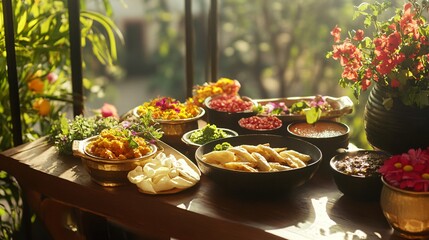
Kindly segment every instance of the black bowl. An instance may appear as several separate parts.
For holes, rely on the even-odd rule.
[[[225,139],[216,140],[203,145],[197,149],[195,156],[196,160],[201,172],[218,184],[222,188],[228,191],[245,194],[252,193],[258,194],[259,193],[283,194],[306,183],[309,179],[310,180],[317,170],[322,156],[321,151],[314,145],[308,142],[294,138],[276,135],[250,134],[248,135],[242,135]],[[231,170],[215,166],[211,164],[207,163],[202,160],[202,156],[207,153],[213,151],[215,145],[223,142],[227,142],[234,146],[245,144],[255,145],[260,144],[269,143],[271,147],[286,147],[311,156],[311,159],[305,167],[282,171],[272,172],[248,172]]]
[[[373,150],[357,150],[359,151],[345,152],[341,153],[333,157],[330,162],[330,166],[332,170],[334,180],[338,188],[344,195],[359,199],[365,199],[370,200],[379,199],[382,187],[381,176],[377,171],[384,161],[389,158],[390,155],[386,152]],[[369,164],[370,168],[364,167],[356,168],[356,166],[365,166],[360,163]]]
[[[304,121],[295,122],[288,125],[287,130],[289,135],[309,142],[317,146],[322,152],[322,159],[321,170],[329,171],[329,160],[337,154],[339,149],[344,149],[348,148],[349,142],[349,136],[350,128],[345,124],[340,122],[327,120],[320,120],[313,124],[309,124]]]
[[[256,115],[256,114],[253,110],[253,108],[257,106],[256,102],[255,102],[251,99],[247,97],[242,97],[243,100],[246,101],[252,102],[253,106],[251,109],[245,111],[239,112],[229,112],[219,111],[210,107],[210,104],[211,100],[215,97],[209,97],[205,100],[204,104],[206,108],[208,123],[213,124],[214,124],[218,127],[227,128],[237,131],[241,129],[240,128],[238,124],[238,121],[242,118],[250,117]]]

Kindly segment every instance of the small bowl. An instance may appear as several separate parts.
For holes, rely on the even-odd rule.
[[[219,111],[212,108],[210,106],[212,99],[216,98],[215,96],[213,97],[207,97],[204,103],[207,111],[207,117],[208,123],[215,124],[216,126],[231,129],[237,131],[239,130],[238,120],[242,118],[248,117],[256,115],[256,114],[253,109],[258,104],[251,99],[247,97],[242,97],[241,99],[245,101],[248,101],[252,103],[252,108],[249,109],[245,111],[237,112],[229,112]]]
[[[345,152],[341,153],[333,157],[330,161],[330,166],[332,170],[334,180],[338,188],[343,194],[354,198],[371,200],[375,199],[379,199],[382,187],[381,176],[377,171],[384,161],[391,156],[387,153],[382,151],[370,150],[357,150],[359,151]]]
[[[282,135],[282,133],[287,133],[282,131],[283,122],[277,117],[275,116],[261,116],[255,115],[257,116],[253,116],[246,118],[241,118],[238,122],[239,127],[240,127],[238,131],[240,134],[275,134]],[[249,119],[254,119],[253,122],[258,122],[263,121],[268,122],[272,124],[276,124],[278,125],[272,128],[256,128],[258,127],[252,128],[247,127],[249,126],[244,125],[243,121],[245,121]]]
[[[292,136],[312,143],[318,147],[322,152],[323,157],[322,164],[321,168],[325,169],[329,169],[329,162],[331,158],[337,154],[339,149],[347,149],[349,142],[349,136],[350,128],[345,124],[340,122],[325,120],[320,120],[313,124],[309,124],[305,121],[295,122],[288,125],[287,130],[288,134]]]
[[[171,146],[180,148],[183,147],[183,143],[180,138],[187,132],[193,129],[198,128],[198,120],[202,118],[205,114],[204,108],[199,107],[200,112],[197,116],[190,118],[185,119],[169,120],[155,119],[156,122],[158,122],[163,133],[163,135],[160,140],[166,143]],[[137,117],[139,116],[137,112],[138,108],[137,106],[133,111],[133,115]]]
[[[152,151],[146,155],[139,158],[128,159],[124,160],[112,160],[103,158],[90,154],[85,150],[87,145],[92,141],[96,139],[99,136],[95,136],[82,140],[75,140],[72,147],[73,151],[73,155],[80,157],[85,168],[87,170],[93,181],[102,186],[111,187],[123,185],[130,184],[130,183],[127,177],[128,172],[134,169],[138,166],[142,166],[157,154],[163,150],[160,146],[150,143],[150,147],[152,148]]]
[[[188,146],[189,150],[194,152],[196,151],[198,147],[202,146],[204,144],[201,144],[195,143],[190,140],[190,136],[195,132],[199,130],[200,129],[195,129],[187,132],[183,135],[181,140]],[[233,137],[238,136],[238,133],[235,131],[230,129],[224,128],[217,128],[228,134],[228,137]],[[216,138],[215,140],[217,140]]]
[[[264,193],[268,196],[288,193],[292,190],[307,183],[313,176],[318,169],[321,159],[321,151],[314,145],[308,142],[294,138],[284,136],[263,134],[257,135],[241,135],[234,137],[212,141],[199,147],[195,154],[198,166],[203,174],[207,176],[217,184],[221,188],[231,193],[238,194],[246,194],[263,196]],[[268,172],[247,172],[228,169],[224,168],[205,162],[202,158],[204,154],[212,152],[215,146],[228,141],[233,146],[243,145],[244,144],[255,145],[269,143],[271,147],[286,147],[302,153],[310,155],[311,159],[307,165],[303,167],[287,170],[283,170]]]

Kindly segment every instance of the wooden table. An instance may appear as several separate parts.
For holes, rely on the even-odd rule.
[[[305,239],[392,239],[401,239],[396,237],[382,214],[378,201],[360,201],[343,196],[338,190],[328,173],[320,171],[306,184],[286,195],[272,196],[239,196],[224,191],[203,175],[198,185],[179,193],[168,195],[147,195],[139,192],[134,185],[112,188],[102,187],[93,182],[77,157],[59,155],[54,147],[48,143],[44,137],[31,143],[25,144],[5,151],[0,154],[0,169],[7,171],[17,179],[21,185],[67,205],[105,218],[139,234],[148,234],[162,238],[193,239]],[[167,152],[175,149],[166,149]]]

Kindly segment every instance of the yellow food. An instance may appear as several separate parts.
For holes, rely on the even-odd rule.
[[[103,158],[114,160],[121,160],[137,158],[144,156],[150,153],[152,149],[145,139],[141,137],[137,136],[133,136],[128,130],[114,129],[104,129],[96,139],[92,141],[86,146],[86,150],[89,154]]]

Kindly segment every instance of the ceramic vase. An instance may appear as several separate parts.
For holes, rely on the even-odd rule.
[[[383,185],[380,200],[382,211],[388,222],[395,231],[396,234],[407,239],[429,239],[429,216],[428,212],[429,208],[429,192],[418,192],[403,190],[392,186],[382,179]]]
[[[387,110],[383,104],[384,99],[388,97],[387,88],[377,84],[371,91],[365,107],[364,118],[365,130],[368,142],[376,149],[383,150],[393,154],[399,154],[407,151],[411,148],[425,148],[429,146],[429,107],[422,109],[415,107],[406,106],[398,98],[394,99],[393,106],[391,109]]]

